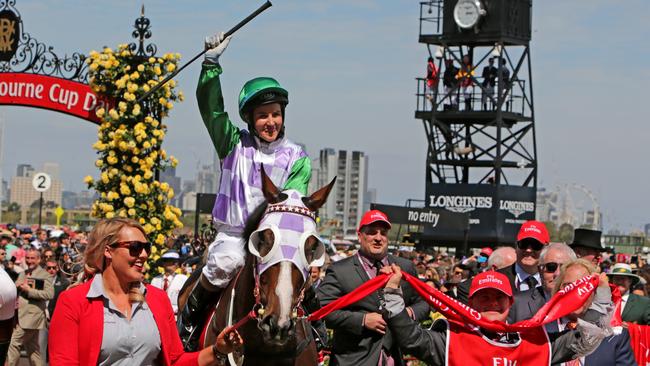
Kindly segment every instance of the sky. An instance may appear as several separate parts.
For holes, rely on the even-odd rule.
[[[220,60],[225,72],[222,77],[227,112],[238,122],[237,95],[244,82],[256,76],[273,76],[291,92],[286,118],[287,135],[294,141],[303,143],[313,158],[322,147],[364,151],[369,157],[369,187],[377,189],[377,202],[401,205],[409,198],[424,199],[426,139],[421,121],[414,118],[416,78],[425,76],[427,47],[418,43],[419,21],[419,1],[410,0],[330,0],[326,1],[276,0],[271,8],[239,31]],[[638,18],[650,10],[649,0],[534,0],[533,5],[533,32],[531,45],[538,159],[538,186],[552,189],[558,184],[573,183],[586,186],[595,194],[601,207],[605,229],[635,230],[650,222],[650,203],[648,158],[650,154],[650,128],[648,115],[650,72],[650,23]],[[60,162],[64,190],[83,190],[83,176],[97,174],[93,144],[96,139],[96,126],[80,119],[49,111],[0,105],[0,116],[5,122],[2,170],[5,179],[13,175],[19,162],[38,166],[47,161]],[[132,41],[131,33],[142,2],[130,1],[61,0],[53,1],[16,0],[16,6],[23,19],[24,31],[53,48],[58,55],[89,51]],[[179,52],[186,61],[203,48],[203,37],[227,29],[258,7],[263,1],[189,0],[185,1],[151,0],[143,1],[152,26],[152,42],[158,46],[158,53]],[[187,96],[186,101],[176,105],[167,121],[166,150],[181,160],[177,172],[184,179],[193,179],[197,165],[210,163],[214,151],[199,115],[194,93],[201,62],[196,62],[177,77],[178,86]]]

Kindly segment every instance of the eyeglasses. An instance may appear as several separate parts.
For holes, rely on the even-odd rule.
[[[559,268],[560,264],[558,264],[560,263],[551,262],[543,264],[540,266],[545,272],[549,273],[553,273]]]
[[[57,270],[57,267],[55,266],[46,266],[46,270]]]
[[[453,274],[456,275],[462,275],[463,273],[462,269],[461,271],[454,271]]]
[[[139,256],[144,248],[148,256],[151,252],[151,243],[147,242],[133,241],[122,241],[124,242],[119,242],[109,245],[114,248],[118,247],[123,248],[128,248],[130,256],[135,257]]]
[[[534,251],[538,251],[542,250],[543,246],[543,244],[535,240],[524,240],[517,242],[517,247],[522,250],[526,250],[530,248]]]
[[[369,227],[363,227],[361,231],[363,234],[371,236],[375,235],[379,232],[382,236],[386,236],[388,232],[389,231],[385,228]]]

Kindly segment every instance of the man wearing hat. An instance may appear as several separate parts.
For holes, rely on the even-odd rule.
[[[535,220],[525,221],[520,228],[517,236],[516,249],[516,261],[513,265],[497,270],[508,278],[513,293],[521,292],[541,286],[542,280],[539,271],[539,258],[543,247],[549,244],[550,238],[547,229],[543,223]],[[469,281],[467,281],[458,286],[458,300],[464,303],[468,303]]]
[[[329,329],[333,329],[332,348],[330,365],[376,366],[381,365],[404,365],[401,351],[386,324],[385,302],[381,292],[377,291],[369,296],[345,308],[333,312],[324,319]],[[382,267],[397,264],[410,274],[416,277],[416,271],[413,263],[403,258],[388,255],[388,232],[392,226],[388,218],[382,211],[372,210],[364,214],[357,230],[360,247],[357,253],[330,265],[323,280],[317,290],[320,302],[323,306],[353,291],[364,283],[377,275]],[[428,315],[430,308],[409,285],[404,284],[404,297],[408,316],[418,321],[424,320]]]
[[[625,263],[616,263],[608,274],[608,276],[613,284],[618,286],[622,296],[621,313],[623,321],[636,323],[640,325],[646,325],[650,324],[650,301],[647,297],[641,296],[631,293],[631,289],[640,281],[640,277],[632,273],[631,266]]]
[[[161,289],[166,292],[171,302],[174,313],[177,314],[178,310],[178,295],[188,277],[182,274],[175,273],[179,267],[180,256],[175,250],[168,250],[160,257],[160,264],[164,269],[164,274],[154,277],[151,282],[151,285]]]
[[[601,231],[581,228],[577,228],[574,232],[573,242],[569,246],[573,249],[577,256],[591,262],[595,265],[598,266],[600,260],[604,249],[601,243]]]
[[[410,318],[405,310],[400,283],[402,275],[399,267],[393,264],[390,269],[384,269],[382,273],[393,273],[385,287],[386,306],[388,313],[388,328],[394,333],[394,337],[404,351],[431,365],[504,365],[524,365],[531,366],[555,364],[572,360],[590,353],[601,343],[597,338],[606,331],[595,325],[581,321],[577,327],[549,340],[543,327],[531,328],[530,331],[519,333],[500,333],[484,330],[479,327],[446,320],[436,321],[430,329],[425,329]],[[469,297],[469,306],[480,314],[481,318],[491,321],[505,322],[513,302],[513,293],[508,279],[504,274],[494,271],[486,271],[475,276],[471,282]]]

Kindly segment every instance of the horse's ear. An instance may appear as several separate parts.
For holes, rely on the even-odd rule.
[[[263,164],[260,164],[261,168],[262,186],[262,191],[265,198],[269,204],[275,204],[282,201],[286,199],[286,195],[281,193],[281,191],[279,190],[268,176],[265,171]]]
[[[326,201],[333,187],[336,180],[336,175],[329,184],[315,192],[311,196],[302,198],[303,202],[310,210],[315,211],[319,209]]]

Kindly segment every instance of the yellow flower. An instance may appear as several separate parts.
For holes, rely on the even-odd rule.
[[[154,227],[150,224],[148,223],[146,224],[145,224],[143,228],[144,228],[146,234],[148,234],[154,231]]]
[[[139,104],[135,104],[132,111],[132,114],[135,116],[139,115],[141,111],[140,106]]]
[[[129,208],[127,212],[130,217],[134,217],[136,214],[136,210],[132,208]]]
[[[121,112],[125,112],[127,109],[127,104],[124,102],[119,102],[118,105],[118,107]]]
[[[97,117],[101,118],[103,117],[105,113],[105,109],[104,108],[100,108],[96,110],[96,113]]]
[[[104,184],[107,184],[109,182],[109,178],[107,173],[106,172],[102,172],[104,173],[101,173],[101,179]]]
[[[92,176],[89,175],[84,178],[84,183],[88,184],[92,184],[93,182],[94,181]]]
[[[126,184],[120,184],[120,193],[127,196],[131,194],[131,191],[128,185]]]
[[[171,63],[169,63],[166,68],[167,71],[171,73],[172,72],[175,70],[176,66],[175,64]]]
[[[169,109],[173,109],[173,104],[171,102],[167,102],[166,106],[168,110]]]
[[[144,65],[141,64],[137,66],[137,70],[140,72],[143,72],[145,69]]]
[[[126,206],[130,208],[134,206],[135,202],[135,199],[132,197],[125,197],[123,201]]]
[[[138,71],[134,72],[130,75],[130,79],[133,80],[135,80],[139,78],[140,76],[138,72],[136,72]]]
[[[138,220],[141,225],[144,225],[146,221],[144,218],[141,218]]]
[[[97,63],[93,62],[89,67],[91,71],[96,71],[99,66]]]
[[[116,120],[119,119],[119,115],[115,109],[110,109],[109,111],[109,115],[111,118]]]
[[[155,243],[160,245],[164,244],[165,238],[162,234],[158,234],[155,240]]]
[[[149,141],[145,141],[143,144],[143,148],[147,149],[151,148],[151,143],[150,145]]]
[[[144,174],[144,178],[146,179],[150,179],[153,175],[152,171],[150,170],[146,170]]]
[[[154,71],[155,75],[160,76],[162,72],[159,66],[155,66],[154,69]]]
[[[118,214],[119,216],[124,218],[127,217],[127,212],[123,209],[121,210],[120,210]]]
[[[106,214],[105,212],[105,217],[108,219],[110,219],[114,217],[114,213],[112,212],[107,212]]]

